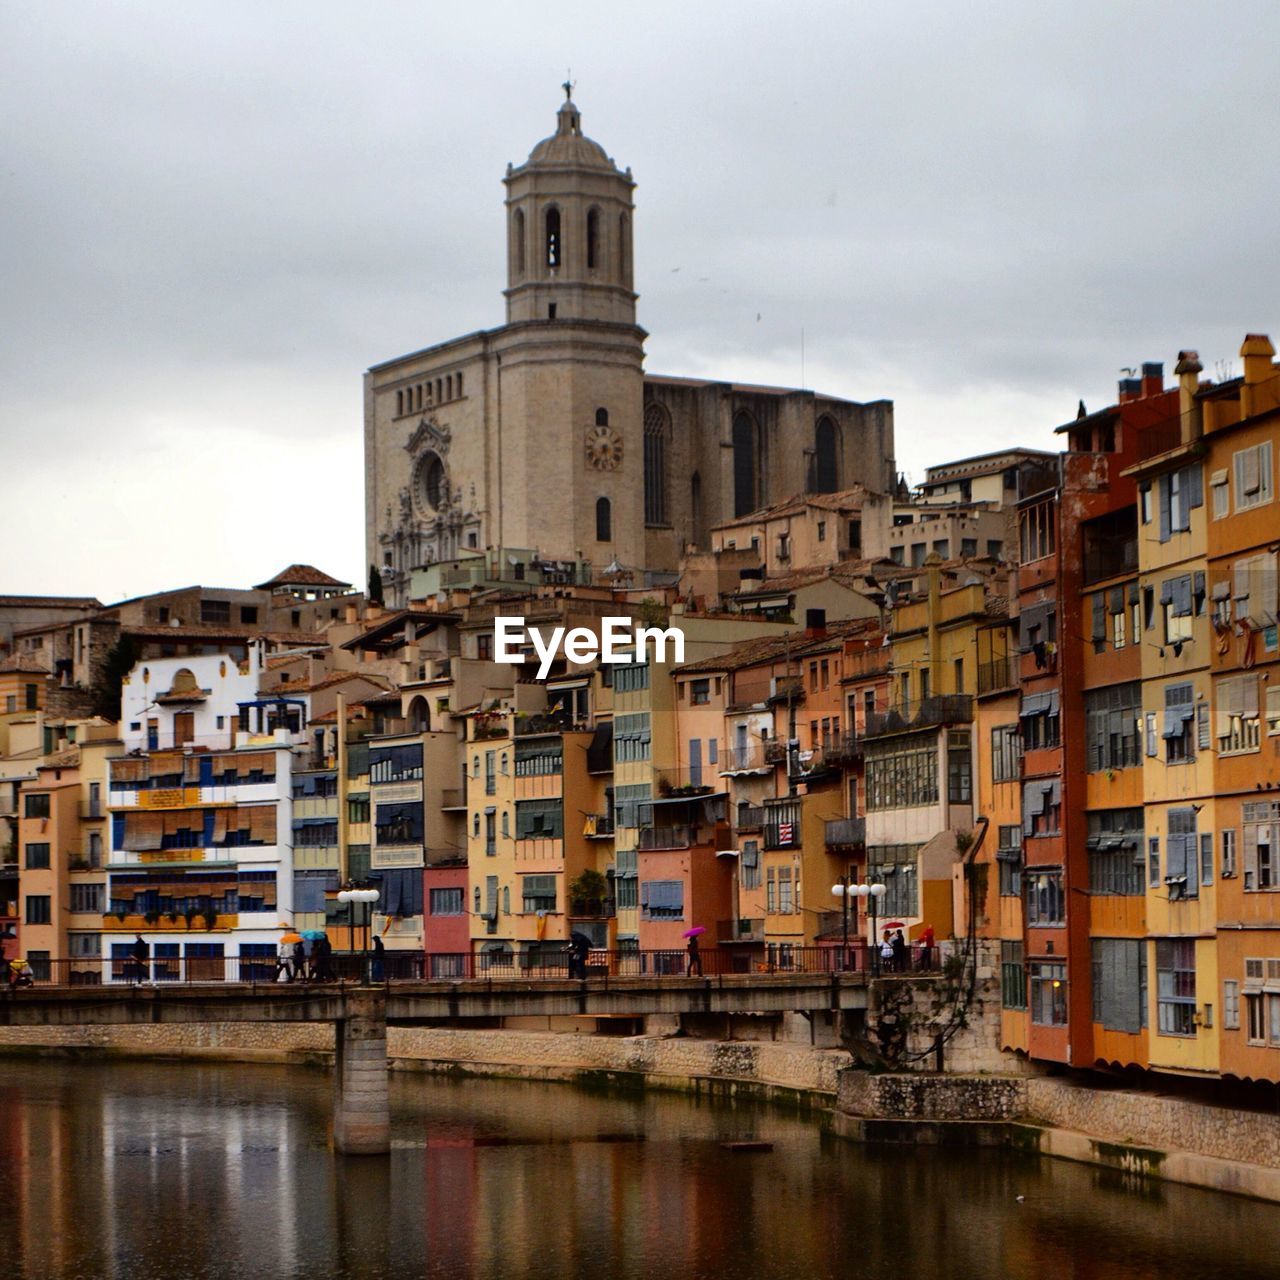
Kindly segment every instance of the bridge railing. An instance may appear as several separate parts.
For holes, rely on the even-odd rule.
[[[565,947],[544,945],[538,952],[384,953],[382,959],[367,962],[367,975],[373,982],[460,981],[561,981],[578,978],[656,978],[689,976],[690,956],[685,948],[630,950],[591,949],[581,966]],[[335,953],[322,973],[307,965],[300,974],[293,965],[282,971],[273,956],[185,956],[151,955],[143,962],[132,957],[41,959],[32,968],[28,984],[40,987],[212,984],[359,983],[366,979],[366,957],[359,953]],[[693,976],[754,975],[894,971],[898,966],[873,954],[864,941],[851,938],[847,948],[838,941],[806,946],[746,940],[719,946],[712,943],[700,949]],[[902,971],[931,972],[943,958],[938,947],[928,953],[915,946],[901,960]]]

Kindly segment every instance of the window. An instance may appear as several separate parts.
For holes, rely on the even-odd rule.
[[[754,422],[746,413],[740,413],[735,416],[732,429],[734,501],[734,516],[739,517],[751,512],[757,507],[757,488],[756,427]]]
[[[515,746],[515,776],[520,777],[560,775],[563,771],[563,740],[558,737],[537,737],[529,739],[517,740]]]
[[[696,679],[691,682],[690,691],[692,705],[707,705],[710,700],[710,679]]]
[[[1261,723],[1259,712],[1259,682],[1256,674],[1247,674],[1220,680],[1215,691],[1216,698],[1215,731],[1218,751],[1223,754],[1251,752],[1260,749]]]
[[[999,891],[1001,896],[1020,897],[1022,893],[1022,828],[1017,825],[1001,825],[999,829],[996,855],[999,871]]]
[[[1159,540],[1164,543],[1175,533],[1189,530],[1192,510],[1203,505],[1201,468],[1199,464],[1194,464],[1174,472],[1162,475],[1157,482],[1157,494],[1159,506]]]
[[[652,821],[651,787],[647,784],[617,785],[614,795],[615,827],[620,828],[637,828],[649,825]]]
[[[1224,518],[1230,514],[1230,493],[1228,483],[1228,472],[1225,468],[1212,474],[1210,479],[1212,506],[1212,515],[1215,520]]]
[[[817,530],[817,540],[821,542],[825,541],[826,535],[826,521],[818,521],[816,526]]]
[[[1024,961],[1024,944],[1020,941],[1001,941],[1001,980],[1002,1004],[1006,1009],[1023,1010],[1027,1008],[1027,979]]]
[[[421,742],[396,746],[379,746],[371,747],[368,754],[370,782],[378,784],[421,780],[423,776],[423,750]]]
[[[644,690],[650,687],[649,667],[647,663],[625,665],[617,665],[613,667],[614,693],[624,693]]]
[[[492,750],[487,750],[484,755],[485,770],[484,775],[485,786],[484,788],[485,794],[491,796],[496,794],[496,752]]]
[[[239,611],[241,625],[252,625],[258,623],[258,607],[241,605]]]
[[[815,445],[813,463],[813,491],[819,493],[834,493],[838,490],[837,433],[836,425],[830,417],[824,416],[818,420],[815,430]]]
[[[423,839],[423,806],[421,802],[378,804],[375,819],[375,844],[380,846],[421,844]]]
[[[1163,733],[1167,763],[1180,763],[1193,760],[1195,755],[1194,725],[1195,713],[1193,685],[1188,683],[1165,686],[1165,725]]]
[[[210,625],[228,625],[231,620],[231,606],[229,601],[221,600],[207,600],[200,601],[200,623]]]
[[[1140,896],[1143,892],[1143,811],[1139,808],[1089,812],[1087,845],[1089,860],[1089,886],[1091,894],[1102,895]]]
[[[1160,882],[1160,845],[1158,836],[1153,836],[1148,838],[1148,887],[1157,887]]]
[[[1183,575],[1177,578],[1165,580],[1161,585],[1160,601],[1162,612],[1165,644],[1181,644],[1192,637],[1192,620],[1194,612],[1193,591],[1193,581],[1191,575]]]
[[[596,542],[610,542],[612,537],[611,528],[611,505],[609,499],[601,496],[596,502]]]
[[[644,479],[645,523],[650,526],[663,526],[668,523],[667,502],[667,450],[670,433],[670,420],[666,410],[659,404],[651,402],[644,409]]]
[[[600,218],[598,209],[593,208],[587,213],[586,226],[587,270],[595,270],[599,264],[599,226]]]
[[[560,839],[563,835],[563,807],[560,798],[520,801],[516,802],[516,817],[515,836],[516,840],[531,839]]]
[[[1021,562],[1027,564],[1050,556],[1055,550],[1054,503],[1044,502],[1028,508],[1020,514],[1020,540]]]
[[[924,806],[938,803],[938,742],[936,733],[927,733],[867,744],[865,784],[867,810],[874,810]]]
[[[1195,966],[1194,939],[1157,939],[1156,946],[1158,1032],[1162,1035],[1191,1036],[1195,1035]]]
[[[615,759],[620,763],[648,760],[650,756],[650,717],[647,712],[615,716],[614,735]]]
[[[1063,1026],[1067,1025],[1067,969],[1064,963],[1033,962],[1029,965],[1031,1020],[1038,1025]]]
[[[683,882],[678,880],[641,881],[640,888],[640,903],[643,920],[683,920]]]
[[[48,843],[28,843],[25,847],[25,866],[27,870],[40,869],[48,869],[50,865],[50,847]]]
[[[50,817],[50,797],[48,792],[26,794],[24,800],[24,816],[28,819],[46,819]]]
[[[556,911],[557,893],[556,875],[550,874],[532,874],[522,876],[522,908],[525,913]]]
[[[101,914],[103,909],[104,885],[98,884],[71,883],[70,888],[70,910],[74,913],[86,913]]]
[[[994,782],[1016,781],[1019,777],[1021,761],[1021,737],[1018,724],[994,727],[991,734],[992,774]]]
[[[740,885],[743,890],[754,890],[759,888],[761,883],[761,864],[758,840],[743,840],[740,855]]]
[[[1170,808],[1167,813],[1166,872],[1164,879],[1171,900],[1198,896],[1199,876],[1198,850],[1199,844],[1196,829],[1196,812],[1192,807]]]
[[[493,656],[493,635],[489,632],[481,632],[477,637],[477,659],[484,661],[491,661]]]
[[[1141,703],[1141,684],[1137,681],[1088,692],[1085,696],[1087,768],[1089,772],[1108,771],[1134,766],[1140,763],[1139,750]]]
[[[1277,849],[1280,845],[1280,802],[1268,801],[1245,802],[1242,807],[1242,832],[1244,881],[1243,888],[1247,891],[1271,890],[1277,888]]]
[[[1029,838],[1059,835],[1061,831],[1061,779],[1038,779],[1024,784],[1023,797],[1024,835]]]
[[[370,800],[366,797],[357,797],[348,799],[348,821],[352,824],[363,824],[370,822]]]
[[[1235,980],[1223,980],[1223,1029],[1240,1029],[1240,1001],[1239,982]]]
[[[27,895],[26,903],[25,923],[29,925],[38,925],[49,924],[51,920],[50,904],[51,900],[48,895]]]
[[[1029,927],[1059,926],[1065,922],[1065,903],[1062,870],[1043,871],[1038,869],[1028,869],[1023,873],[1026,890],[1026,920]]]
[[[1236,833],[1235,829],[1226,829],[1221,832],[1221,874],[1224,879],[1236,877],[1237,872]]]
[[[882,919],[918,915],[918,858],[920,846],[916,845],[869,846],[867,853],[868,860],[867,871],[868,883],[885,883],[886,891],[881,900],[879,914]]]
[[[968,730],[948,730],[947,742],[948,802],[955,804],[969,804],[972,799],[972,753],[970,736]]]
[[[556,269],[561,265],[562,251],[561,226],[561,218],[559,208],[551,207],[545,212],[545,260],[547,268]]]
[[[1212,884],[1214,867],[1213,856],[1213,836],[1211,832],[1204,832],[1199,834],[1200,848],[1200,876],[1202,885]]]
[[[1247,621],[1255,628],[1274,627],[1279,607],[1277,601],[1278,559],[1275,553],[1267,552],[1238,559],[1234,562],[1231,582],[1215,584],[1214,592],[1218,598],[1215,607],[1220,622],[1230,622],[1233,611],[1224,607],[1223,592],[1229,593],[1234,603],[1234,618],[1238,621]]]
[[[1245,998],[1248,1022],[1247,1035],[1249,1044],[1265,1044],[1267,1028],[1266,1011],[1264,1001],[1265,997],[1260,993],[1246,993]]]
[[[1145,1024],[1146,990],[1145,959],[1146,941],[1133,939],[1095,939],[1091,941],[1092,959],[1092,1020],[1108,1029],[1133,1034],[1138,1033]]]
[[[1023,696],[1020,712],[1024,750],[1037,750],[1058,747],[1060,739],[1060,698],[1057,690]]]
[[[1235,490],[1235,506],[1237,511],[1244,510],[1270,502],[1273,495],[1272,470],[1272,448],[1270,440],[1233,454],[1233,463]]]

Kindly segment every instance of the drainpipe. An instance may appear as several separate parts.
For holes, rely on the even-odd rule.
[[[940,612],[940,586],[941,560],[937,552],[932,552],[926,562],[928,573],[928,607],[927,638],[928,648],[927,661],[930,674],[930,696],[937,696],[940,690],[940,666],[938,636],[938,620]]]
[[[346,742],[346,714],[345,695],[339,691],[336,696],[336,734],[338,826],[339,883],[344,886],[348,881],[348,849],[349,845],[347,796],[348,786]]]

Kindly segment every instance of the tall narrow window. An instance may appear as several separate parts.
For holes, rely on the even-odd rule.
[[[755,424],[747,414],[741,412],[734,419],[732,436],[734,488],[734,515],[741,516],[749,513],[756,508],[756,437]]]
[[[517,277],[523,277],[526,270],[526,233],[525,216],[523,210],[517,209],[513,216],[513,254],[514,272]]]
[[[601,542],[611,542],[611,505],[608,498],[600,497],[596,505],[596,541]]]
[[[607,409],[601,407],[596,409],[595,418],[595,424],[598,426],[607,426],[609,421]]]
[[[546,210],[545,221],[545,235],[546,265],[550,268],[557,268],[561,265],[562,255],[561,218],[558,208],[553,207]]]
[[[645,408],[644,427],[644,495],[646,524],[660,526],[668,523],[667,504],[666,452],[669,433],[669,420],[665,409],[659,404],[651,403]]]
[[[629,286],[631,281],[631,251],[629,218],[625,212],[619,215],[618,252],[619,273],[622,284]]]
[[[818,421],[815,431],[815,447],[813,491],[819,493],[837,492],[838,482],[836,427],[831,418],[823,417]]]
[[[586,224],[587,258],[587,266],[589,270],[595,270],[599,264],[599,211],[593,208],[588,212]]]
[[[697,547],[704,547],[706,542],[705,532],[703,528],[702,484],[699,471],[692,475],[690,482],[690,524],[692,529],[694,542]]]

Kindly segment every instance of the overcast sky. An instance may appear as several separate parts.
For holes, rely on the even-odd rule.
[[[1051,448],[1053,426],[1112,400],[1120,368],[1196,346],[1208,372],[1235,371],[1245,331],[1277,332],[1280,5],[1259,3],[940,3],[909,6],[799,3],[496,4],[30,3],[0,0],[0,310],[0,593],[90,593],[105,600],[190,583],[248,586],[299,560],[364,583],[361,374],[371,363],[503,320],[503,172],[550,132],[568,67],[586,131],[637,178],[636,275],[650,371],[793,384],[802,383],[842,397],[895,400],[898,464],[915,481],[929,464],[1017,443]]]

